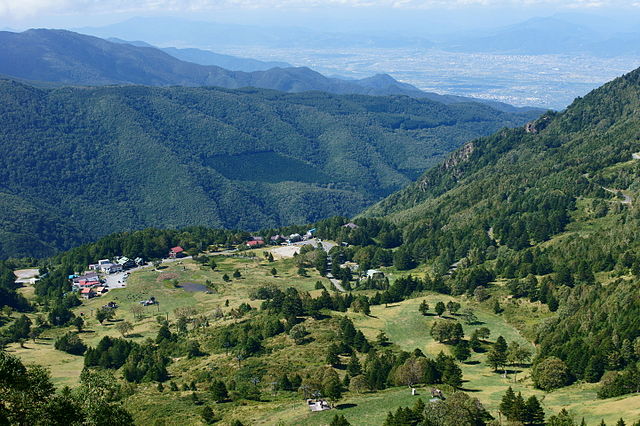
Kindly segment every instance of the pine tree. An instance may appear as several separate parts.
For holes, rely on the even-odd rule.
[[[340,364],[339,356],[340,350],[336,344],[333,343],[328,347],[327,352],[326,361],[329,365],[334,366],[336,366]]]
[[[442,382],[451,386],[457,389],[462,385],[462,378],[463,376],[462,371],[451,359],[446,365],[442,373]]]
[[[288,374],[284,374],[280,380],[279,382],[279,386],[281,390],[288,391],[292,391],[292,384],[290,380],[287,375]]]
[[[519,392],[516,397],[513,404],[511,412],[512,416],[512,420],[523,422],[526,420],[526,404],[520,392]]]
[[[512,387],[509,387],[504,395],[501,400],[499,407],[500,412],[509,419],[513,418],[512,417],[512,412],[516,397]]]
[[[544,424],[545,414],[543,409],[535,394],[527,399],[526,404],[526,421],[531,424],[538,425]]]
[[[205,406],[202,411],[201,416],[205,424],[211,424],[215,422],[216,420],[213,410],[208,406]]]
[[[456,359],[460,361],[464,361],[468,359],[471,355],[470,349],[469,348],[469,344],[467,341],[461,340],[453,347],[453,354]]]
[[[343,387],[346,389],[348,389],[351,381],[351,377],[348,372],[344,377],[342,383]]]
[[[355,353],[353,353],[347,366],[347,371],[349,375],[353,377],[358,375],[361,374],[362,370],[361,365]]]
[[[228,398],[228,392],[225,384],[221,381],[214,381],[210,388],[211,395],[213,399],[217,402],[222,402]]]
[[[426,300],[423,300],[419,306],[419,312],[423,315],[427,315],[429,309],[429,305],[427,304]]]
[[[330,424],[330,426],[350,426],[350,424],[343,415],[338,415],[336,414],[332,420]]]
[[[501,336],[499,336],[494,344],[494,348],[499,352],[504,353],[506,354],[508,347],[506,340]]]
[[[503,310],[497,298],[494,302],[493,309],[493,310],[495,314],[499,314],[503,312]]]

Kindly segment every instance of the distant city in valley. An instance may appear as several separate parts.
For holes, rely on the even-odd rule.
[[[211,45],[200,48],[235,55],[242,55],[263,60],[275,60],[288,62],[296,66],[306,66],[327,75],[351,78],[362,78],[378,73],[386,73],[403,82],[411,84],[425,91],[495,100],[518,106],[532,106],[560,110],[566,108],[576,97],[584,95],[608,81],[640,66],[640,56],[597,57],[590,55],[547,54],[543,55],[522,55],[452,52],[435,49],[403,48],[353,48],[335,49],[281,48]]]

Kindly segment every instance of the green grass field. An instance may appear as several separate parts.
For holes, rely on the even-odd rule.
[[[168,264],[158,272],[150,268],[132,273],[125,289],[116,289],[99,298],[90,299],[74,310],[76,314],[84,313],[86,325],[81,337],[89,345],[95,345],[104,336],[121,336],[116,328],[117,321],[126,320],[135,325],[128,339],[139,342],[156,335],[159,325],[155,317],[161,315],[173,320],[174,308],[193,305],[201,314],[209,314],[219,306],[225,313],[246,301],[257,308],[260,302],[249,300],[251,290],[263,285],[274,285],[282,289],[292,286],[316,295],[315,282],[321,279],[328,287],[328,281],[310,269],[308,277],[299,277],[293,258],[269,263],[262,258],[262,250],[255,250],[257,257],[251,259],[222,257],[215,258],[219,267],[214,271],[188,260]],[[244,361],[255,363],[266,372],[263,379],[263,402],[240,401],[218,404],[208,400],[206,389],[198,389],[199,398],[224,417],[222,425],[238,419],[248,424],[326,425],[336,413],[343,414],[354,425],[382,424],[388,412],[403,406],[412,406],[417,400],[406,387],[397,387],[374,393],[357,394],[346,392],[337,409],[311,414],[300,395],[287,392],[270,392],[268,383],[283,373],[323,367],[326,348],[332,341],[331,320],[308,320],[305,324],[310,331],[310,344],[294,345],[291,339],[283,334],[263,341],[269,353]],[[396,348],[409,351],[419,348],[428,356],[435,356],[441,351],[449,352],[450,348],[433,340],[429,332],[431,323],[438,319],[433,312],[436,302],[459,301],[464,309],[472,309],[478,318],[478,323],[468,326],[460,317],[467,338],[477,327],[486,326],[491,330],[491,343],[501,334],[508,342],[517,341],[535,351],[534,347],[523,335],[551,314],[539,305],[507,298],[500,282],[492,288],[493,294],[501,295],[504,313],[495,315],[488,302],[479,303],[469,299],[433,294],[390,305],[372,307],[370,316],[351,312],[346,313],[371,341],[383,330]],[[486,355],[474,353],[462,366],[465,382],[462,388],[478,399],[495,415],[500,399],[509,385],[524,396],[537,395],[549,414],[566,407],[579,419],[584,417],[587,424],[597,424],[602,418],[610,425],[622,415],[628,422],[640,418],[640,396],[636,396],[599,400],[595,397],[597,384],[578,384],[549,393],[533,389],[527,368],[504,377],[486,365]],[[199,424],[199,407],[193,404],[190,391],[160,393],[153,384],[139,384],[133,396],[127,399],[126,406],[135,416],[137,423],[174,425]],[[77,385],[84,359],[55,350],[53,344],[58,336],[72,328],[48,330],[36,343],[28,341],[23,349],[16,344],[9,345],[9,351],[17,354],[26,362],[38,363],[49,368],[56,385]],[[238,367],[233,357],[214,352],[207,356],[191,359],[174,359],[168,368],[173,380],[180,384],[196,380],[199,372],[212,368],[223,377],[232,377]],[[100,325],[95,318],[95,310],[111,300],[120,304],[114,321]],[[131,308],[152,295],[161,303],[145,308],[144,318],[135,322]],[[186,291],[173,285],[175,279],[179,283],[210,283],[211,293]],[[423,316],[417,310],[423,299],[430,305],[430,315]],[[231,275],[237,268],[243,276],[224,283],[223,274]],[[428,399],[428,388],[417,388],[421,398]],[[400,276],[399,271],[387,270],[388,277]],[[275,277],[269,272],[273,266],[279,271]],[[197,338],[206,342],[206,332]],[[220,324],[235,320],[223,319]]]
[[[80,335],[87,345],[94,346],[105,336],[121,337],[116,328],[117,321],[124,320],[131,322],[135,327],[127,338],[140,342],[149,337],[155,337],[160,326],[155,317],[161,315],[173,320],[173,312],[176,307],[192,306],[205,315],[220,306],[224,313],[245,302],[259,308],[259,301],[250,301],[249,294],[252,289],[265,285],[274,285],[280,288],[294,287],[300,290],[312,291],[317,280],[324,280],[314,271],[308,269],[308,277],[299,277],[292,258],[270,263],[262,259],[262,250],[254,250],[257,256],[253,259],[216,256],[217,267],[215,271],[201,266],[190,260],[165,264],[159,271],[148,268],[135,272],[129,277],[126,288],[115,289],[102,296],[83,301],[82,305],[73,310],[76,315],[84,314],[85,328]],[[58,337],[74,327],[47,330],[35,343],[31,341],[26,342],[23,348],[16,344],[9,345],[7,350],[18,355],[24,362],[41,364],[50,369],[54,383],[59,386],[77,384],[83,365],[83,357],[71,355],[54,349],[53,345]],[[95,311],[110,301],[115,301],[119,305],[113,322],[106,322],[102,326],[95,318]],[[204,284],[209,280],[213,289],[212,295],[202,292],[188,292],[181,288],[175,288],[173,284],[174,278],[180,283],[190,282]],[[160,304],[145,307],[144,318],[136,322],[131,307],[153,295]],[[226,282],[221,278],[226,272],[230,277],[237,268],[243,277]],[[278,275],[273,277],[270,272],[275,265]],[[324,279],[325,285],[329,285],[328,280]],[[230,306],[224,307],[227,300]]]

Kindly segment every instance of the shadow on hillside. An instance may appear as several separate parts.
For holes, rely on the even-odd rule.
[[[339,410],[347,409],[357,407],[357,404],[349,403],[346,403],[344,404],[335,405],[337,406],[335,408]]]

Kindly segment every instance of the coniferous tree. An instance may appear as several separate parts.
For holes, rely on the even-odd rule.
[[[358,375],[361,374],[362,370],[361,365],[355,353],[353,353],[347,366],[347,371],[349,375],[353,377]]]
[[[545,415],[544,410],[536,396],[533,395],[527,399],[526,404],[526,419],[528,423],[535,425],[540,425],[544,424]]]

